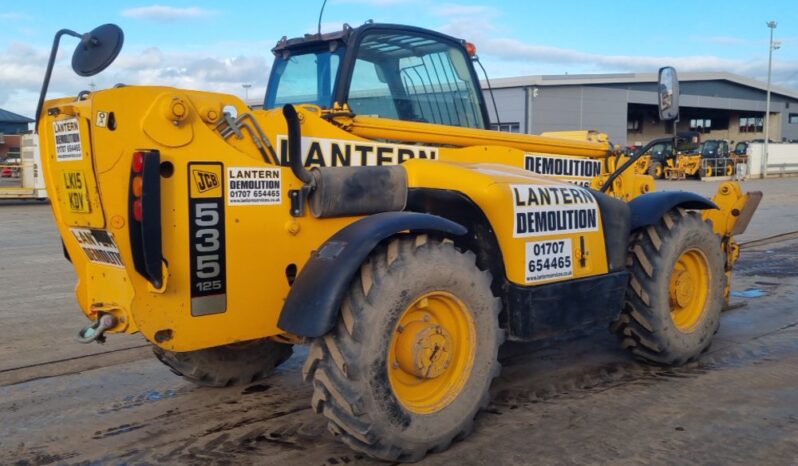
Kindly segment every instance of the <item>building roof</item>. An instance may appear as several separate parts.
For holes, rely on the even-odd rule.
[[[557,75],[536,75],[495,79],[491,80],[491,87],[496,88],[504,88],[538,86],[558,86],[581,85],[638,83],[656,83],[658,79],[658,73],[616,73],[612,74],[579,74]],[[684,72],[679,74],[679,80],[683,82],[688,81],[727,81],[744,86],[766,91],[767,87],[766,83],[753,79],[727,72]],[[798,91],[793,90],[778,86],[771,86],[771,92],[798,100]]]
[[[2,109],[0,109],[0,123],[32,123],[34,120],[24,116]]]

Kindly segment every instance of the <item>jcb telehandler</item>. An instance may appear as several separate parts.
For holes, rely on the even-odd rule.
[[[474,46],[448,36],[415,27],[370,23],[336,33],[281,40],[273,50],[275,57],[263,110],[254,111],[233,95],[150,86],[123,86],[43,101],[60,37],[71,34],[82,39],[72,58],[73,70],[86,77],[101,72],[118,54],[124,36],[115,25],[105,25],[83,35],[65,29],[57,33],[37,112],[37,125],[52,207],[67,255],[78,273],[77,300],[91,323],[78,334],[82,342],[101,341],[110,333],[142,333],[154,346],[157,357],[177,373],[200,385],[223,386],[261,379],[290,356],[292,343],[311,345],[303,374],[313,385],[312,407],[328,419],[330,430],[352,448],[381,459],[414,461],[470,434],[477,411],[486,406],[491,382],[499,372],[498,349],[504,340],[532,340],[588,326],[607,324],[637,359],[673,366],[694,360],[708,348],[718,325],[731,270],[739,252],[732,236],[744,230],[757,206],[759,194],[743,194],[737,184],[725,183],[713,201],[688,192],[655,192],[653,179],[630,170],[635,158],[623,159],[602,135],[586,132],[538,136],[490,132],[488,113],[473,66]],[[664,88],[673,88],[674,72],[662,79]]]

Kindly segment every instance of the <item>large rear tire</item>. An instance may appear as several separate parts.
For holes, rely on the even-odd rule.
[[[629,349],[636,358],[660,365],[681,365],[696,359],[709,348],[713,335],[717,332],[724,300],[725,277],[723,256],[719,237],[714,233],[710,224],[702,220],[698,213],[678,209],[667,212],[656,225],[649,226],[635,234],[631,243],[628,264],[631,272],[630,285],[627,291],[624,308],[612,328],[620,339],[623,347]]]
[[[303,371],[306,380],[313,380],[313,409],[327,418],[330,431],[353,449],[383,460],[411,462],[421,460],[428,452],[446,450],[453,440],[466,437],[471,431],[475,416],[489,402],[489,386],[500,370],[496,355],[504,334],[497,325],[500,302],[491,292],[491,274],[477,268],[474,253],[458,251],[451,242],[434,240],[425,234],[394,240],[375,251],[363,265],[344,300],[336,329],[313,342]]]
[[[223,387],[250,384],[266,377],[272,373],[275,368],[290,358],[293,352],[292,345],[280,343],[267,339],[186,352],[172,352],[153,345],[153,351],[156,357],[176,374],[197,385],[211,387]]]

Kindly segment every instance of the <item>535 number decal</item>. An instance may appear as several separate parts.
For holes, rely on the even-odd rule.
[[[189,210],[190,215],[189,242],[190,246],[192,314],[196,316],[221,313],[226,311],[226,273],[225,228],[223,182],[223,168],[221,164],[189,164],[189,181],[190,185]]]

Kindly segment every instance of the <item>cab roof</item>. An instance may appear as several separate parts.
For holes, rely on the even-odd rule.
[[[451,36],[427,29],[405,25],[386,23],[374,23],[369,21],[360,26],[353,28],[348,24],[344,24],[341,30],[322,34],[306,34],[300,37],[290,38],[284,36],[280,39],[272,50],[272,54],[279,55],[285,50],[298,51],[309,49],[315,49],[326,44],[337,42],[345,44],[349,41],[352,35],[357,35],[372,29],[387,29],[398,32],[422,34],[465,44],[465,41]]]

